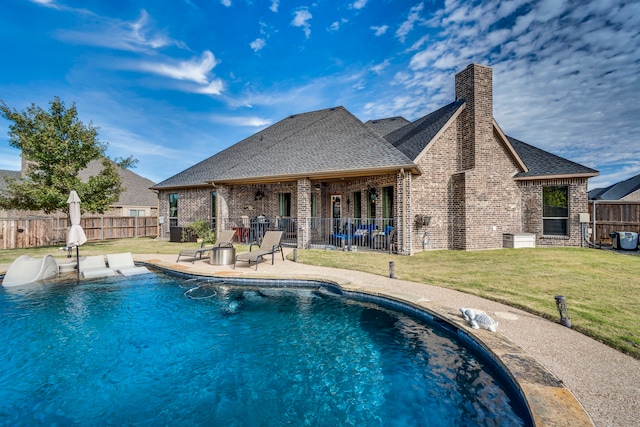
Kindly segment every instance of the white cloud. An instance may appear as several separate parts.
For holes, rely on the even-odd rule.
[[[331,31],[336,31],[340,29],[341,25],[347,23],[349,19],[341,18],[340,21],[336,21],[331,24],[331,26],[326,30]]]
[[[305,34],[306,38],[309,38],[311,31],[309,22],[312,18],[312,14],[305,8],[295,10],[294,14],[294,18],[291,23],[291,25],[297,27],[301,27]]]
[[[269,8],[272,12],[276,13],[278,10],[279,5],[280,1],[278,0],[272,0],[272,2]]]
[[[405,69],[397,74],[392,82],[413,95],[398,111],[416,114],[413,119],[454,99],[453,75],[473,62],[493,66],[494,100],[494,116],[506,133],[541,148],[591,167],[602,168],[606,175],[590,181],[594,183],[612,183],[638,172],[636,159],[640,158],[640,145],[636,142],[640,131],[640,108],[627,100],[638,93],[637,68],[633,65],[640,62],[640,51],[634,48],[640,24],[640,5],[636,2],[590,2],[579,9],[567,1],[549,0],[531,3],[524,0],[487,0],[473,4],[459,0],[447,0],[444,9],[435,12],[430,21],[421,21],[414,8],[396,34],[401,40],[412,40],[412,47],[404,52],[412,54]],[[426,22],[430,28],[420,34],[411,33],[417,22]],[[367,112],[386,112],[384,105],[370,104]]]
[[[59,8],[59,7],[55,2],[55,0],[30,0],[31,2],[39,4],[43,6],[54,8]]]
[[[409,14],[407,18],[401,25],[396,32],[396,36],[404,43],[406,37],[413,29],[415,24],[421,22],[420,13],[424,8],[424,3],[420,3],[410,9]]]
[[[180,47],[184,47],[183,43],[174,40],[154,28],[150,16],[146,11],[142,10],[138,19],[134,21],[129,21],[93,16],[92,22],[93,28],[87,31],[63,30],[57,31],[56,36],[61,40],[77,44],[102,47],[111,49],[137,52],[174,45]]]
[[[357,10],[361,9],[365,7],[368,1],[369,0],[356,0],[355,2],[351,4],[351,6],[352,8]]]
[[[257,52],[266,46],[266,41],[262,38],[258,38],[250,43],[250,47],[256,52]]]
[[[209,117],[212,122],[217,123],[234,126],[253,127],[263,127],[272,124],[272,121],[268,119],[252,116],[247,117],[241,116],[213,115]]]
[[[171,63],[145,62],[140,64],[140,69],[157,74],[179,80],[187,80],[202,84],[209,84],[208,74],[217,64],[215,57],[210,51],[204,51],[200,58],[196,58],[186,61],[179,61]]]
[[[204,87],[196,87],[192,92],[208,95],[219,95],[222,93],[224,86],[219,78],[214,79]]]
[[[371,26],[370,29],[374,31],[374,35],[376,36],[380,36],[386,33],[389,27],[387,25],[384,25],[380,26]]]
[[[226,7],[230,7],[232,5],[231,0],[221,0],[221,4]]]
[[[372,71],[377,74],[379,74],[386,68],[390,65],[390,61],[389,59],[385,59],[383,62],[372,67],[371,66],[371,71]]]

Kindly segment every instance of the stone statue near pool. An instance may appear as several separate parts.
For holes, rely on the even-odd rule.
[[[483,311],[467,308],[460,308],[460,312],[461,312],[464,319],[470,322],[470,324],[473,329],[477,329],[481,328],[486,329],[492,332],[496,332],[497,326],[499,324]]]

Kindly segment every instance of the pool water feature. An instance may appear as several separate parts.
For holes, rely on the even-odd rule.
[[[117,277],[94,281],[0,293],[0,344],[4,350],[0,365],[0,425],[134,425],[217,425],[411,426],[532,425],[521,397],[481,355],[466,347],[448,330],[424,323],[415,317],[371,303],[340,297],[329,286],[299,287],[236,286],[214,280],[186,280],[161,274],[127,278]]]

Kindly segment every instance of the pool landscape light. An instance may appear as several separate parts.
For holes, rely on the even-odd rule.
[[[556,305],[558,309],[560,316],[560,323],[564,326],[571,328],[572,326],[571,321],[568,315],[567,305],[566,304],[566,300],[564,296],[555,296]]]

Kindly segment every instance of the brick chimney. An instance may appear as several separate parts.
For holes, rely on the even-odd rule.
[[[461,170],[466,170],[487,167],[491,162],[489,146],[493,138],[493,126],[492,71],[490,67],[477,64],[472,64],[455,76],[455,84],[456,100],[464,99],[466,103],[465,109],[462,114],[460,138],[459,144],[461,156],[459,165]]]

